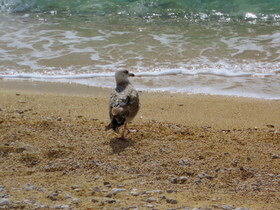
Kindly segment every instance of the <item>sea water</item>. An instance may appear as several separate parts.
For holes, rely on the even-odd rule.
[[[127,69],[135,73],[137,77],[132,79],[135,87],[140,90],[211,94],[240,96],[269,99],[280,99],[280,0],[132,0],[0,0],[0,79],[20,79],[76,83],[101,87],[114,87],[114,72],[119,69]]]

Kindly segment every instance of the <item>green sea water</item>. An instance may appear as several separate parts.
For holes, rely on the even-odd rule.
[[[202,13],[214,16],[218,14],[231,18],[244,19],[247,13],[252,13],[260,17],[266,16],[272,18],[280,14],[280,0],[203,0],[0,0],[0,7],[2,11],[15,12],[46,12],[55,11],[60,13],[91,14],[106,15],[119,14],[133,16],[147,17],[152,16],[156,17],[175,18],[192,17]]]

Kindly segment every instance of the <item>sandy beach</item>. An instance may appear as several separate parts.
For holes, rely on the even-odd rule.
[[[252,98],[140,92],[141,109],[134,121],[129,127],[135,129],[137,133],[130,133],[127,140],[120,140],[112,133],[103,131],[109,121],[108,110],[108,101],[111,90],[70,84],[23,81],[12,81],[0,80],[0,198],[8,203],[7,208],[25,208],[29,209],[40,208],[106,209],[123,208],[179,209],[201,207],[215,209],[247,208],[252,209],[280,209],[280,100],[262,100]]]

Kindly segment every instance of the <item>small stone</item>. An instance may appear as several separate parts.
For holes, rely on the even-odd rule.
[[[98,193],[101,192],[100,188],[99,187],[95,187],[94,186],[93,191]]]
[[[97,203],[99,201],[97,199],[93,199],[91,200],[93,203]]]
[[[107,203],[113,204],[111,203],[116,203],[116,200],[114,199],[109,199],[111,200],[107,200]]]
[[[233,206],[227,205],[223,205],[222,204],[221,209],[226,210],[233,210],[235,208]]]
[[[71,199],[72,197],[68,194],[66,194],[65,197],[65,199]]]
[[[265,125],[269,128],[274,128],[275,126],[271,124],[270,124]]]
[[[279,155],[273,154],[271,155],[272,159],[279,159],[280,157]]]
[[[0,198],[0,206],[7,206],[11,204],[11,203],[8,199],[4,198]]]
[[[251,210],[248,208],[235,208],[235,210]]]
[[[137,191],[137,189],[133,188],[130,193],[132,196],[138,196],[139,194]]]
[[[191,164],[192,163],[188,160],[186,159],[182,159],[178,161],[179,165],[182,166],[190,166]]]
[[[196,184],[201,184],[201,180],[199,179],[195,179],[194,182]]]
[[[80,192],[80,189],[76,188],[78,189],[74,189],[75,192]]]
[[[23,188],[27,191],[30,191],[35,189],[35,187],[33,185],[29,184],[28,184]]]
[[[106,181],[103,182],[103,183],[106,187],[106,185],[110,185],[110,182]]]
[[[148,208],[154,208],[154,205],[149,204],[145,206]]]
[[[162,194],[164,192],[161,190],[154,190],[153,192],[155,193]]]
[[[171,193],[176,192],[172,189],[168,189],[167,192],[167,193]]]
[[[56,204],[55,209],[69,209],[69,205],[63,204],[65,205],[57,205]]]
[[[57,197],[56,199],[57,194],[53,193],[55,194],[53,194],[46,197],[53,201],[57,201]]]
[[[177,178],[174,177],[170,179],[171,183],[175,184],[179,183]]]
[[[38,205],[38,209],[49,209],[49,206],[45,205],[41,204],[43,205]]]
[[[80,187],[78,185],[74,185],[71,187],[74,191],[74,189],[78,189]]]
[[[113,194],[115,194],[126,191],[126,189],[120,188],[113,188],[112,191]]]
[[[178,179],[180,179],[180,183],[182,184],[186,182],[188,179],[188,177],[184,176],[182,176]]]
[[[110,198],[112,198],[113,194],[112,193],[108,193],[105,197]]]
[[[152,197],[149,198],[144,201],[146,202],[150,202],[148,203],[157,202],[157,199],[156,199]]]
[[[198,178],[203,179],[204,178],[211,179],[215,178],[213,176],[209,175],[206,173],[202,173],[198,175]]]
[[[81,201],[79,199],[75,198],[73,198],[72,203],[75,204],[79,204]]]
[[[166,199],[166,196],[162,195],[164,196],[160,196],[160,200],[162,200]]]
[[[177,200],[173,199],[168,199],[167,197],[166,202],[172,204],[177,204],[179,202]]]
[[[93,178],[96,180],[100,179],[100,177],[101,176],[97,175]]]
[[[153,193],[150,191],[144,191],[143,190],[142,195],[148,195]]]

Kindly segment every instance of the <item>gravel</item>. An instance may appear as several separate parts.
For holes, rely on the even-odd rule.
[[[9,201],[9,199],[4,198],[0,198],[0,206],[8,206],[12,203]]]

